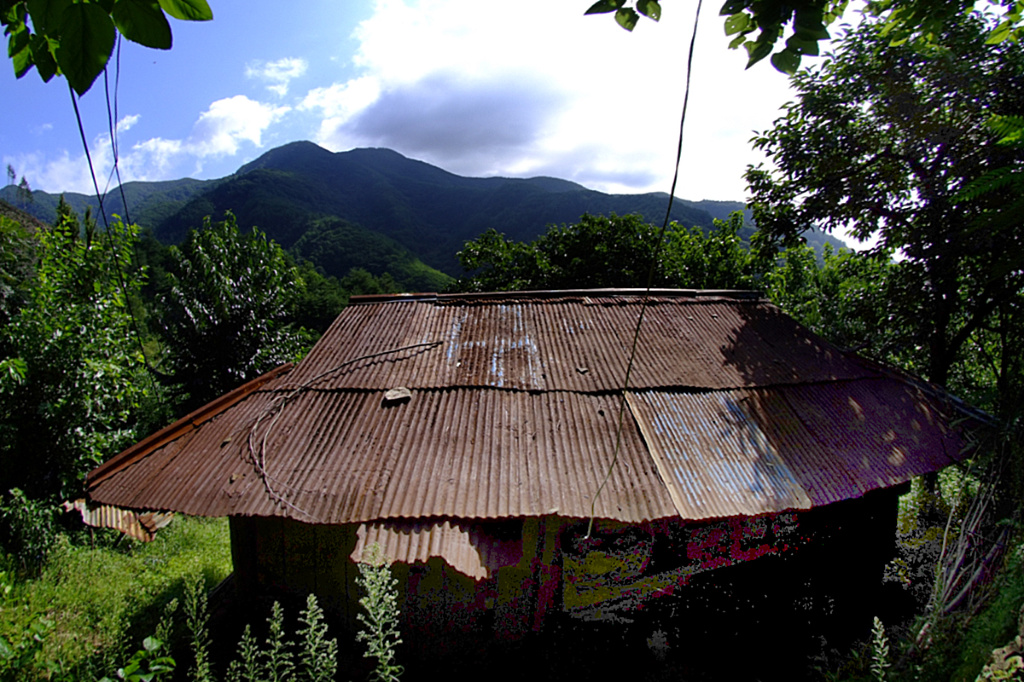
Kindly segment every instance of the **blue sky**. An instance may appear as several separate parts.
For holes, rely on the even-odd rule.
[[[297,1],[289,4],[209,0],[215,20],[203,23],[171,21],[175,45],[167,52],[122,42],[117,106],[119,163],[125,181],[223,177],[271,148],[296,140],[311,140],[335,152],[358,147],[386,147],[468,177],[554,175],[606,192],[668,191],[671,182],[688,44],[696,3],[665,3],[661,23],[643,20],[632,34],[620,29],[609,15],[583,17],[590,0],[527,0],[517,3],[468,3],[462,0]],[[743,200],[742,172],[758,159],[748,144],[755,131],[767,130],[790,95],[787,79],[765,62],[745,71],[745,53],[728,50],[717,4],[705,5],[700,25],[678,196],[689,199]],[[60,78],[43,85],[34,71],[17,81],[8,62],[0,70],[0,157],[39,190],[92,191],[66,81]],[[81,101],[83,124],[104,188],[112,157],[102,76]],[[108,78],[113,89],[113,59]]]

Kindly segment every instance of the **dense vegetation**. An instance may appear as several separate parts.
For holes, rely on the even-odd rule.
[[[543,177],[526,179],[461,177],[386,149],[356,149],[334,154],[309,142],[295,142],[269,151],[224,179],[207,181],[131,182],[124,185],[129,212],[117,192],[107,198],[104,207],[109,217],[118,214],[148,230],[163,244],[180,244],[188,230],[200,225],[205,215],[218,217],[231,210],[241,226],[258,226],[286,250],[337,277],[345,275],[353,262],[378,278],[387,271],[404,290],[435,291],[460,272],[454,254],[463,244],[486,230],[495,229],[515,239],[530,239],[542,234],[548,225],[575,221],[583,214],[640,213],[648,222],[662,219],[667,195],[660,193],[637,195],[607,195],[567,181]],[[713,221],[743,207],[739,202],[677,202],[671,218],[685,225],[710,229]],[[22,207],[45,222],[53,222],[59,197],[35,190]],[[80,215],[87,207],[100,214],[94,197],[67,194],[66,200]],[[17,187],[0,188],[0,198],[18,205]]]
[[[869,21],[849,33],[819,70],[795,76],[798,97],[775,126],[756,139],[772,166],[748,171],[756,233],[739,213],[703,225],[679,217],[662,232],[643,206],[616,216],[613,201],[554,179],[469,181],[379,150],[358,150],[342,158],[303,142],[275,150],[228,180],[170,185],[146,209],[175,247],[129,224],[105,222],[58,202],[52,225],[38,224],[6,205],[0,213],[0,399],[0,679],[91,679],[121,671],[171,671],[160,638],[192,643],[186,658],[197,680],[212,670],[199,596],[229,572],[223,522],[178,521],[149,546],[127,546],[108,532],[89,533],[58,504],[79,494],[84,473],[111,454],[199,404],[301,353],[345,305],[348,294],[445,287],[450,280],[431,267],[455,241],[464,275],[450,287],[462,291],[604,287],[754,288],[835,344],[910,372],[988,412],[976,416],[989,425],[967,465],[915,483],[899,514],[900,553],[887,574],[918,604],[918,616],[877,626],[861,651],[835,653],[821,665],[849,678],[970,680],[1016,632],[1024,598],[1024,548],[1021,527],[1024,452],[1019,445],[1024,341],[1020,207],[1024,63],[1017,45],[985,43],[993,22],[971,15],[945,24],[927,45],[890,45],[883,25]],[[279,616],[272,616],[265,641],[243,635],[237,677],[292,665]],[[800,240],[812,225],[879,238],[871,252],[813,250]],[[467,193],[484,197],[481,207],[438,240],[431,237],[452,217],[437,207]],[[530,233],[508,230],[510,208],[525,205],[559,226]],[[191,606],[184,633],[161,621],[164,606],[175,598]],[[311,607],[302,631],[323,644],[308,655],[332,652]],[[382,665],[396,675],[392,651],[383,643]]]

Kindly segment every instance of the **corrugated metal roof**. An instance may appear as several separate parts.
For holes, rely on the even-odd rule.
[[[378,545],[383,555],[391,561],[408,564],[425,563],[432,557],[442,556],[456,570],[474,579],[494,578],[499,568],[518,564],[523,558],[523,545],[520,538],[498,538],[481,524],[456,523],[446,520],[437,522],[380,522],[360,525],[357,531],[357,544],[349,557],[354,561],[362,561],[366,550],[374,544]]]
[[[585,517],[611,463],[623,376],[642,298],[633,293],[597,292],[404,297],[350,304],[300,365],[233,393],[233,399],[181,422],[89,474],[89,496],[94,502],[138,509],[164,509],[203,515],[281,515],[313,523],[366,523],[403,519],[487,519],[549,515]],[[960,440],[947,427],[936,400],[911,385],[829,345],[762,300],[720,293],[656,292],[647,311],[630,389],[620,458],[593,509],[598,517],[630,522],[672,517],[702,519],[806,508],[856,496],[943,467],[959,457]],[[385,391],[399,387],[409,388],[409,398],[387,402]]]
[[[63,502],[64,511],[74,511],[78,513],[85,524],[89,526],[114,529],[143,542],[148,542],[154,539],[156,531],[168,525],[173,518],[173,512],[141,512],[104,505],[96,506],[90,505],[83,499]]]

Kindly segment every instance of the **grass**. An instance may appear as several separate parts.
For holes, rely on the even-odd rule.
[[[0,636],[14,643],[38,623],[47,623],[40,648],[33,660],[12,673],[19,681],[96,679],[113,673],[155,628],[165,604],[175,598],[182,601],[187,581],[201,575],[208,590],[231,572],[229,533],[226,520],[178,517],[150,543],[113,544],[107,541],[95,547],[75,545],[60,537],[37,578],[15,579],[5,601],[0,604]],[[15,559],[8,556],[3,569],[14,575]]]

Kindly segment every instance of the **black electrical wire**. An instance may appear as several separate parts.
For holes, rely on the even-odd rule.
[[[683,105],[681,114],[673,178],[666,212],[653,253],[641,306],[634,332],[632,344],[623,384],[618,413],[618,421],[612,460],[605,475],[592,500],[590,517],[586,535],[589,539],[593,529],[597,501],[610,478],[618,462],[620,452],[627,393],[639,343],[639,338],[646,310],[648,306],[655,272],[667,231],[675,197],[681,163],[684,131],[690,91],[695,43],[702,4],[702,0],[698,0],[688,54]]]

